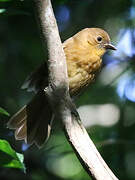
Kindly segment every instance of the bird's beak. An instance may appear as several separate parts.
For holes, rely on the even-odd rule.
[[[105,50],[106,49],[117,50],[117,48],[111,44],[109,43],[108,43],[104,45]]]

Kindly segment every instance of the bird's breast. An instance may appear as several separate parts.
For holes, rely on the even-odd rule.
[[[72,42],[70,45],[67,41],[64,47],[64,48],[64,49],[66,57],[68,74],[69,80],[69,86],[70,94],[72,95],[77,92],[78,92],[84,87],[85,87],[92,82],[96,74],[96,73],[100,68],[102,60],[101,59],[98,55],[94,53],[94,52],[89,46],[79,45]]]
[[[97,59],[97,61],[86,61],[79,63],[81,62],[68,61],[68,65],[67,63],[68,69],[69,85],[70,93],[71,95],[77,92],[79,93],[79,91],[90,84],[94,79],[96,75],[98,70],[100,69],[102,60],[101,59]]]

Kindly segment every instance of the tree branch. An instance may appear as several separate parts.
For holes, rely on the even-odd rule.
[[[49,67],[49,87],[45,88],[45,92],[49,99],[49,101],[55,114],[59,116],[62,121],[68,141],[69,141],[78,157],[81,163],[90,176],[91,176],[95,179],[100,180],[118,180],[106,164],[97,150],[95,146],[89,137],[85,129],[80,120],[80,118],[71,99],[68,91],[69,87],[68,82],[68,77],[67,73],[66,60],[62,46],[56,22],[51,4],[50,0],[35,0],[36,7],[38,11],[39,19],[39,23],[41,27],[43,44],[46,44],[47,39],[47,43],[49,55],[49,59],[48,63]]]

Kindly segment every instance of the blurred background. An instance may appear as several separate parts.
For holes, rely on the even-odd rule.
[[[109,51],[103,58],[103,67],[101,72],[97,79],[85,92],[76,102],[81,118],[91,137],[106,162],[118,178],[122,180],[135,180],[135,0],[115,0],[111,1],[105,0],[53,0],[52,3],[59,28],[62,42],[80,30],[87,27],[100,27],[104,29],[110,34],[112,42],[119,49],[113,53]],[[8,111],[12,116],[21,107],[31,99],[33,94],[20,89],[21,86],[27,76],[38,66],[45,60],[47,60],[47,49],[43,49],[39,31],[35,16],[35,8],[32,0],[0,0],[0,106]],[[66,139],[63,132],[58,126],[54,126],[52,132],[51,137],[45,147],[39,150],[34,146],[30,147],[21,141],[15,141],[12,131],[6,128],[6,122],[10,118],[0,114],[0,138],[8,141],[14,150],[24,155],[24,161],[26,169],[26,173],[19,169],[3,167],[0,162],[0,179],[5,179],[52,180],[85,180],[90,179],[80,164],[73,151]]]

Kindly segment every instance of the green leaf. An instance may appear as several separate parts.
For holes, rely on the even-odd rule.
[[[5,115],[10,116],[10,115],[7,111],[0,107],[0,113]]]
[[[21,163],[23,163],[24,159],[24,158],[23,154],[19,153],[16,152],[17,155]]]
[[[1,140],[0,138],[0,167],[18,168],[23,170],[25,173],[25,166],[23,162],[24,158],[24,156],[22,154],[18,153],[12,149],[10,145],[6,140]]]

